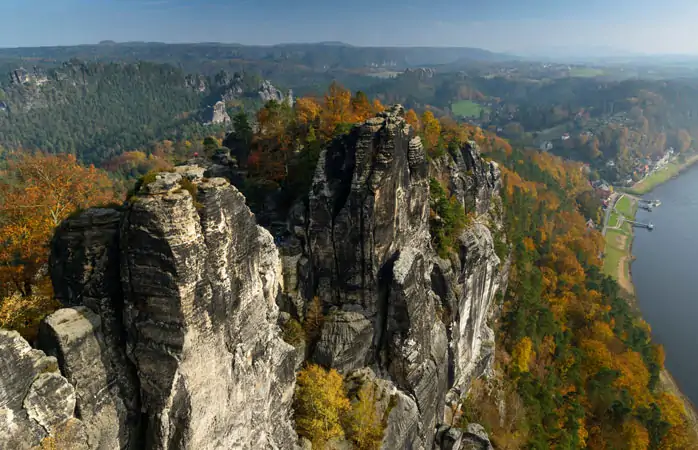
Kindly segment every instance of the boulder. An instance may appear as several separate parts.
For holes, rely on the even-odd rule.
[[[362,314],[357,312],[343,311],[338,311],[332,313],[325,318],[320,337],[315,349],[314,360],[322,365],[336,368],[341,372],[347,372],[353,368],[365,366],[368,360],[368,354],[373,338],[373,324]]]
[[[83,423],[75,418],[76,393],[73,387],[58,371],[58,365],[56,359],[32,348],[17,332],[0,329],[0,417],[0,448],[27,450],[39,445],[46,439],[53,440],[59,438],[63,442],[70,443],[68,448],[83,449],[86,445]]]
[[[40,328],[39,337],[40,347],[48,353],[57,357],[62,372],[75,390],[77,401],[77,413],[84,424],[90,448],[103,450],[137,448],[143,444],[139,442],[139,411],[134,408],[138,403],[127,396],[138,393],[131,384],[129,391],[122,389],[123,383],[132,381],[116,363],[110,356],[110,351],[102,329],[102,322],[99,316],[86,306],[58,310],[45,319]]]

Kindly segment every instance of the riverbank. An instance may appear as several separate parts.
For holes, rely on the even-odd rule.
[[[632,296],[634,292],[631,273],[633,228],[625,219],[634,221],[637,208],[638,199],[627,194],[620,194],[609,207],[611,211],[605,230],[604,273],[617,280],[621,288]]]
[[[635,195],[643,195],[649,192],[659,185],[664,183],[674,178],[694,164],[698,162],[698,154],[694,154],[686,159],[683,163],[672,162],[668,164],[666,168],[658,171],[637,183],[627,190],[628,193]]]
[[[673,394],[683,402],[687,421],[690,425],[690,431],[692,432],[694,440],[698,440],[698,413],[691,400],[686,397],[680,389],[677,383],[670,373],[664,368],[660,373],[659,387],[663,391]]]
[[[636,306],[635,289],[632,279],[632,272],[631,265],[634,259],[632,253],[634,230],[631,224],[627,223],[625,219],[634,221],[639,205],[639,198],[628,194],[621,194],[613,198],[612,204],[608,206],[611,210],[604,228],[605,245],[604,258],[604,272],[609,276],[616,279],[622,290],[626,293],[625,297],[632,305]],[[660,375],[659,390],[672,394],[682,401],[689,426],[689,431],[692,437],[692,442],[698,441],[698,412],[689,398],[684,395],[678,384],[667,370],[663,369]]]

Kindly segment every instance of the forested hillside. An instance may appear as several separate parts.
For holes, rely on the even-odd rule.
[[[174,132],[175,126],[184,127],[187,123],[187,113],[195,113],[202,105],[201,94],[188,84],[184,73],[172,67],[148,63],[132,65],[115,64],[85,64],[76,62],[67,64],[25,83],[12,83],[4,88],[5,111],[0,112],[0,144],[8,148],[19,147],[42,150],[53,153],[70,153],[87,162],[98,162]]]
[[[503,176],[502,201],[492,207],[505,218],[503,230],[490,224],[500,262],[510,261],[508,287],[496,329],[497,355],[494,376],[474,383],[462,407],[458,425],[465,429],[470,421],[484,424],[497,448],[589,448],[670,449],[693,448],[682,404],[675,396],[660,391],[656,382],[663,365],[663,349],[652,343],[650,329],[619,294],[618,285],[600,272],[601,234],[587,228],[586,219],[598,217],[598,204],[589,199],[590,188],[581,166],[546,154],[513,149],[509,143],[479,128],[408,109],[404,117],[425,146],[427,161],[454,161],[461,149],[479,147],[487,157],[501,164]],[[80,167],[72,156],[29,156],[20,152],[11,154],[0,185],[0,235],[5,237],[0,255],[0,326],[18,329],[31,340],[39,320],[56,308],[46,283],[47,244],[57,224],[78,209],[111,200],[109,179],[100,170]],[[343,140],[355,122],[363,121],[384,110],[383,103],[333,84],[321,98],[300,98],[292,105],[270,101],[256,115],[257,127],[251,127],[246,114],[235,116],[235,132],[225,140],[226,149],[211,137],[202,144],[203,158],[224,156],[248,202],[259,217],[286,218],[291,206],[308,195],[322,150]],[[195,108],[198,95],[179,72],[145,64],[139,71],[130,66],[100,65],[100,72],[78,72],[86,78],[99,76],[97,83],[64,84],[74,90],[80,110],[57,93],[36,93],[29,113],[38,114],[42,121],[70,120],[59,111],[94,111],[95,119],[81,130],[104,129],[89,145],[101,145],[93,158],[115,156],[121,150],[154,138],[157,125],[149,113],[165,122],[180,108]],[[301,388],[295,402],[303,407],[297,419],[298,433],[320,443],[334,436],[350,436],[376,449],[386,425],[376,426],[369,438],[356,431],[357,410],[350,409],[340,376],[310,367],[300,374],[301,387],[314,395],[307,382],[309,377],[333,387],[330,401],[321,396],[305,397]],[[457,258],[457,238],[475,220],[473,207],[459,203],[443,184],[432,178],[430,188],[430,230],[433,245],[443,258]],[[110,160],[111,170],[134,175],[130,170],[141,164],[153,170],[138,182],[136,193],[155,181],[158,171],[169,170],[171,159],[178,151],[170,142],[149,155],[132,152]],[[316,338],[313,322],[322,323],[322,312],[309,310],[303,323],[288,321],[283,335],[293,344]],[[123,141],[108,118],[120,117],[135,130],[151,130],[145,137],[134,134],[131,141]],[[88,147],[58,134],[35,146],[71,142],[79,156]],[[13,107],[27,87],[23,86],[9,94],[7,102]],[[152,93],[159,93],[170,99],[166,112],[155,108],[162,99]],[[99,95],[108,87],[123,93],[105,100]],[[329,431],[319,425],[329,412],[335,415]],[[196,197],[196,186],[182,180],[179,191],[188,190]],[[181,98],[156,83],[166,78]],[[357,407],[369,408],[374,400],[362,399]],[[140,110],[131,118],[126,104]],[[342,422],[344,414],[350,414],[355,422]],[[22,208],[22,201],[30,201],[30,208]]]
[[[677,449],[692,448],[697,444],[684,415],[682,401],[658,388],[659,374],[663,368],[664,356],[662,348],[652,343],[650,328],[622,295],[615,281],[602,274],[600,255],[603,249],[603,239],[597,231],[587,228],[585,214],[594,213],[580,201],[589,188],[578,164],[564,162],[549,155],[501,148],[488,154],[505,165],[504,207],[507,235],[511,242],[512,264],[509,289],[504,300],[499,338],[505,350],[498,355],[503,378],[477,383],[466,402],[466,419],[488,423],[503,448],[626,448]],[[491,389],[493,385],[503,389],[503,396],[511,407],[503,413],[492,406],[496,401]]]

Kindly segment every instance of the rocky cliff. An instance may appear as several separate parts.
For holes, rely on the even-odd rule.
[[[493,334],[488,325],[495,295],[502,285],[501,262],[494,250],[492,234],[485,224],[501,225],[501,219],[492,206],[498,202],[499,174],[496,164],[483,161],[474,143],[429,164],[421,142],[402,117],[402,108],[396,107],[358,126],[345,136],[334,141],[320,158],[307,206],[298,205],[291,220],[292,237],[282,248],[287,284],[285,308],[302,318],[312,297],[321,299],[326,318],[318,340],[311,345],[310,359],[349,375],[370,366],[379,377],[392,382],[416,406],[417,416],[396,417],[397,422],[413,423],[412,433],[397,440],[388,433],[384,448],[432,448],[437,425],[448,419],[470,381],[488,370],[494,350]],[[452,260],[440,259],[433,248],[430,232],[430,177],[439,179],[470,213],[472,223],[458,239],[458,248]]]
[[[15,430],[19,440],[33,435],[35,445],[55,423],[61,424],[76,414],[91,449],[177,449],[292,448],[296,438],[291,419],[291,403],[295,380],[295,350],[280,338],[275,301],[281,280],[279,258],[271,234],[257,225],[241,194],[224,179],[201,180],[199,171],[160,174],[154,182],[147,184],[123,211],[104,209],[89,210],[65,222],[55,235],[51,265],[56,294],[68,308],[56,312],[43,323],[38,346],[56,359],[48,358],[15,336],[3,345],[2,409],[8,429]],[[33,417],[27,402],[47,364],[63,389],[45,400],[61,408],[59,418]],[[6,387],[5,374],[9,376],[22,385]],[[5,362],[6,353],[27,363]]]
[[[0,333],[0,430],[7,438],[0,444],[30,448],[45,439],[62,439],[81,449],[218,449],[243,448],[295,449],[299,442],[293,428],[291,403],[298,361],[305,359],[338,369],[344,375],[350,397],[368,382],[377,394],[376,407],[385,420],[384,449],[489,448],[481,428],[451,429],[459,402],[473,378],[488,372],[494,349],[491,323],[495,295],[503,286],[502,262],[495,253],[492,232],[501,227],[498,204],[499,174],[496,164],[485,162],[472,143],[429,162],[419,138],[402,117],[402,108],[396,107],[360,125],[334,141],[322,152],[307,201],[298,203],[289,217],[290,236],[277,240],[257,224],[239,191],[223,178],[204,178],[204,168],[189,165],[142,182],[136,195],[121,209],[91,209],[66,220],[55,233],[50,264],[56,297],[66,306],[43,321],[35,351],[15,333]],[[435,179],[468,210],[469,224],[457,239],[449,259],[441,259],[434,249],[429,223],[435,219],[429,184]],[[304,356],[283,341],[277,323],[279,309],[301,321],[314,298],[319,300],[325,318],[316,338],[304,346]]]
[[[206,109],[204,113],[204,124],[231,124],[231,119],[226,110],[225,102],[219,101],[212,106]]]

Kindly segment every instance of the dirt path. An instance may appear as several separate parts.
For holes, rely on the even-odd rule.
[[[630,252],[627,245],[628,237],[624,235],[620,235],[616,237],[616,247],[626,252],[626,256],[620,257],[617,269],[617,280],[622,289],[634,295],[634,285],[633,285],[629,269],[631,260]]]

